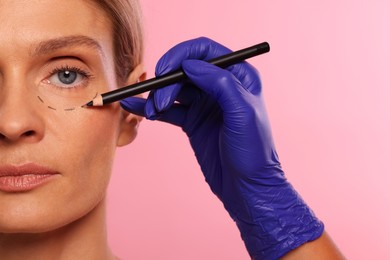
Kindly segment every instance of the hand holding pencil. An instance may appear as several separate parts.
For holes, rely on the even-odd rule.
[[[131,97],[121,101],[122,107],[128,111],[152,119],[163,121],[181,127],[188,137],[206,180],[214,194],[223,202],[224,206],[237,225],[252,259],[275,259],[306,242],[318,238],[323,232],[323,224],[314,215],[286,179],[275,148],[262,95],[262,85],[257,71],[249,63],[242,62],[223,69],[204,61],[232,52],[221,45],[206,38],[200,38],[179,44],[167,52],[159,61],[156,68],[156,75],[160,76],[182,68],[188,79],[151,92],[146,100],[138,97]]]
[[[181,68],[158,77],[140,82],[124,87],[99,95],[82,107],[101,106],[115,102],[131,96],[134,96],[151,90],[161,88],[188,78],[185,73]],[[209,63],[222,68],[228,67],[251,57],[269,52],[270,48],[268,42],[264,42],[235,52],[230,52],[206,61]]]

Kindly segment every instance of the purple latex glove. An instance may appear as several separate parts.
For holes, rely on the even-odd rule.
[[[151,92],[147,100],[135,97],[121,101],[122,107],[128,111],[148,118],[164,121],[181,127],[188,137],[206,180],[212,190],[222,202],[240,230],[241,236],[252,259],[276,259],[304,243],[318,238],[323,232],[324,227],[286,179],[281,167],[274,145],[264,103],[262,97],[262,87],[257,71],[249,64],[245,62],[223,69],[203,62],[231,51],[206,37],[181,43],[170,50],[159,61],[156,68],[156,75],[162,75],[182,67],[189,79],[185,81]]]

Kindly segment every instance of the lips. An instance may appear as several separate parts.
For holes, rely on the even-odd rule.
[[[45,184],[51,180],[55,177],[59,175],[59,173],[46,167],[42,166],[32,163],[20,165],[19,166],[9,165],[0,165],[0,191],[7,192],[26,192],[32,190],[41,186]]]

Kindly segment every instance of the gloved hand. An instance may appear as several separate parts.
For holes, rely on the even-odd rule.
[[[249,64],[244,62],[222,69],[202,61],[211,59],[231,51],[205,37],[181,43],[170,50],[159,61],[156,68],[156,76],[161,75],[182,67],[189,79],[185,81],[151,92],[146,100],[141,98],[133,97],[121,101],[122,107],[129,112],[144,116],[149,119],[161,120],[181,127],[188,137],[206,180],[212,190],[219,198],[239,228],[241,236],[252,259],[276,259],[304,243],[318,238],[323,233],[323,224],[316,217],[285,178],[274,145],[262,95],[262,87],[257,71]]]

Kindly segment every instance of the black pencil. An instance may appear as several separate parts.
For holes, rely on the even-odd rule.
[[[124,99],[128,97],[143,93],[154,89],[161,88],[180,81],[187,78],[187,77],[182,69],[157,77],[124,87],[99,95],[95,98],[83,106],[101,106]],[[269,44],[265,42],[237,51],[206,61],[219,67],[224,68],[243,61],[249,58],[262,54],[269,52],[270,48]]]

